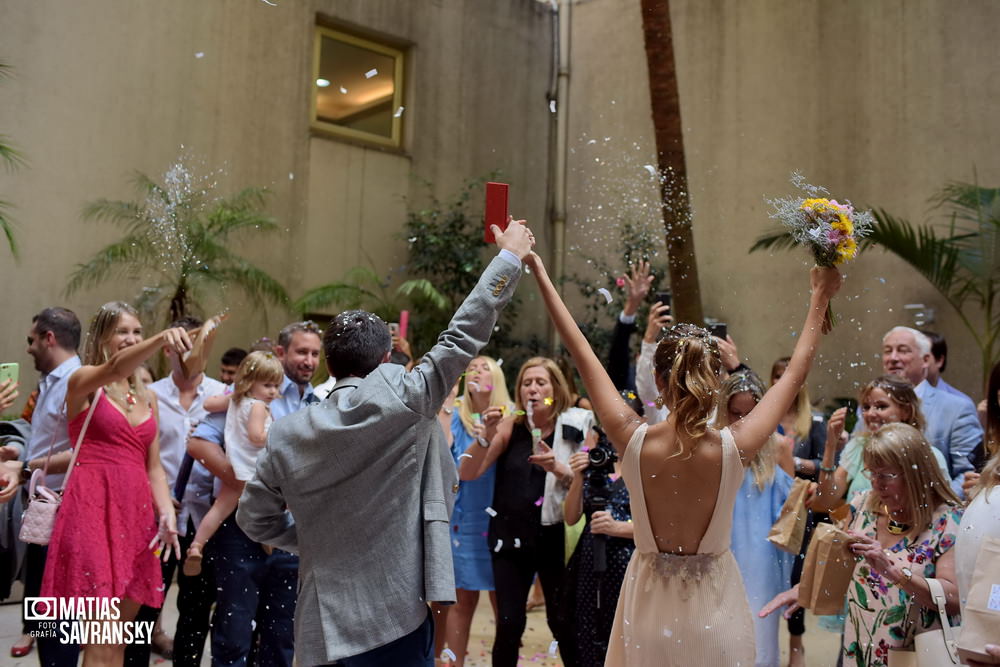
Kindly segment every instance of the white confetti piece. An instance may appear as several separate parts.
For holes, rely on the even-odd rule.
[[[271,2],[268,0],[262,0],[262,2],[271,6],[276,7],[278,6],[277,3]]]
[[[650,164],[644,165],[644,167],[648,172],[649,172],[651,176],[656,177],[658,174],[656,167]]]
[[[605,298],[607,303],[609,304],[613,301],[613,297],[608,289],[602,287],[596,291],[601,294]]]
[[[347,94],[348,92],[348,91],[345,87],[341,86],[339,88],[339,92],[342,94]]]
[[[404,106],[399,106],[393,115],[396,119],[402,116],[405,108]]]
[[[554,115],[557,111],[557,104],[556,100],[551,100],[549,104],[549,109],[551,114],[552,112]]]
[[[549,657],[556,657],[557,653],[558,645],[558,641],[555,640],[550,643],[548,653]]]
[[[294,180],[294,174],[293,172],[289,172],[288,176],[289,180]]]
[[[496,362],[498,367],[503,365],[503,360],[502,358],[498,358]]]
[[[194,54],[196,59],[200,59],[204,57],[205,54],[204,53],[199,51]]]
[[[503,544],[503,540],[502,539],[498,539],[496,545],[493,551],[499,553],[501,549]]]
[[[378,75],[378,69],[374,68],[365,73],[365,78],[368,79],[372,78]]]
[[[467,453],[463,453],[458,457],[459,459],[460,460],[465,457],[472,458],[472,455]]]
[[[491,507],[487,507],[484,511],[489,515],[493,517],[497,516],[497,512]]]
[[[453,662],[457,660],[457,657],[453,651],[449,648],[445,648],[442,652],[441,657],[441,662],[448,661]]]
[[[520,548],[521,544],[521,542],[519,538],[515,538],[514,541],[514,548]]]

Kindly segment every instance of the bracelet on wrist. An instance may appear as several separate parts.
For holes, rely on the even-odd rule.
[[[826,467],[820,464],[819,471],[824,472],[832,474],[836,472],[836,468],[834,467]]]

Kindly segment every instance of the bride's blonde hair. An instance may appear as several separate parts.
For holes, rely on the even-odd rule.
[[[689,324],[679,324],[669,328],[658,344],[654,357],[654,371],[660,382],[661,396],[677,420],[679,449],[673,456],[690,457],[695,442],[706,434],[709,416],[715,402],[719,387],[719,377],[722,371],[721,354],[715,339],[705,329]]]

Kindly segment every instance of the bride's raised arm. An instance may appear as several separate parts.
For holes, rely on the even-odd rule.
[[[809,309],[800,335],[785,373],[766,393],[760,403],[746,416],[731,427],[735,441],[745,461],[752,459],[776,429],[779,422],[792,403],[806,379],[818,346],[825,316],[830,300],[841,287],[842,277],[837,269],[813,267],[811,274],[811,293]]]
[[[634,411],[624,402],[601,362],[580,330],[548,276],[541,258],[533,252],[524,259],[534,274],[547,310],[564,344],[570,353],[587,391],[601,425],[621,457],[632,434],[641,421]]]

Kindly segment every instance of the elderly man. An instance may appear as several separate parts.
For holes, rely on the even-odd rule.
[[[449,532],[449,516],[458,487],[455,467],[437,419],[439,409],[468,363],[488,341],[500,309],[510,300],[521,272],[521,260],[530,250],[534,239],[524,225],[513,222],[504,233],[493,226],[500,249],[435,345],[412,371],[390,363],[391,340],[387,325],[377,316],[360,310],[338,314],[323,337],[329,373],[339,379],[327,400],[274,423],[253,479],[247,483],[237,513],[238,522],[252,539],[301,554],[301,576],[295,625],[297,662],[304,667],[339,662],[346,667],[375,665],[434,666],[433,625],[427,602],[455,602],[455,588]]]
[[[971,402],[937,388],[927,381],[928,369],[932,361],[930,340],[922,333],[912,328],[899,326],[892,329],[883,338],[882,360],[884,373],[901,377],[913,384],[916,394],[921,400],[921,409],[927,423],[925,434],[929,441],[944,454],[952,480],[952,488],[962,497],[962,479],[965,472],[974,469],[969,456],[983,438],[983,431],[976,414],[975,406]]]

